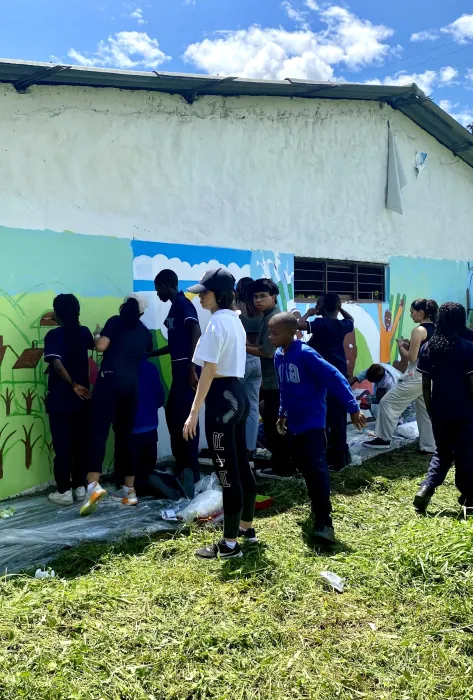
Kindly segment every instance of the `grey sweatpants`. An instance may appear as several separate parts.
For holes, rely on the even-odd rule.
[[[416,406],[416,416],[419,432],[419,446],[421,450],[431,453],[435,452],[436,447],[430,418],[427,412],[422,393],[422,375],[416,371],[416,365],[410,365],[395,387],[388,392],[382,399],[379,405],[379,412],[376,425],[376,435],[383,440],[391,441],[400,417],[413,400]]]

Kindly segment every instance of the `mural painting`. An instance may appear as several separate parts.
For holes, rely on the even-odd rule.
[[[92,330],[117,312],[124,297],[133,290],[144,296],[149,304],[143,320],[153,332],[156,346],[160,347],[167,343],[167,331],[163,324],[170,305],[159,302],[154,289],[154,278],[161,269],[170,268],[177,272],[182,290],[195,283],[209,267],[226,266],[238,280],[242,277],[271,277],[280,289],[280,308],[302,316],[310,305],[294,301],[294,259],[291,254],[265,250],[247,250],[162,243],[63,232],[16,230],[0,228],[0,426],[0,500],[35,488],[51,481],[53,456],[45,405],[46,380],[44,359],[44,338],[52,323],[48,316],[54,296],[62,292],[75,293],[81,304],[81,322]],[[409,336],[412,326],[409,314],[409,302],[420,296],[465,303],[465,280],[469,279],[467,263],[401,258],[390,259],[387,284],[389,302],[349,303],[345,306],[355,319],[355,332],[347,337],[345,346],[349,371],[354,372],[381,360],[394,362],[399,361],[396,338]],[[165,388],[169,389],[171,378],[169,357],[156,359]],[[164,417],[160,415],[160,457],[170,453]],[[208,313],[202,310],[198,298],[188,295],[196,307],[202,327],[207,323]],[[94,352],[89,361],[95,371],[100,358]]]

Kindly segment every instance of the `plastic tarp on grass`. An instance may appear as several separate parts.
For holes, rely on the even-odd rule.
[[[176,509],[187,504],[186,499],[179,502],[146,498],[141,499],[136,507],[128,507],[108,499],[102,502],[96,512],[89,517],[81,518],[79,514],[81,503],[66,507],[59,507],[49,502],[47,495],[15,499],[0,503],[0,511],[4,508],[14,509],[13,516],[4,519],[0,518],[0,574],[17,571],[45,564],[50,560],[62,549],[75,547],[84,542],[113,542],[125,536],[138,537],[144,535],[152,535],[158,532],[174,532],[182,523],[162,521],[160,513],[162,509],[171,507]]]

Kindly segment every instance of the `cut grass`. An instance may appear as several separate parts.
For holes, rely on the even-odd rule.
[[[179,700],[217,699],[248,700],[387,698],[396,700],[457,698],[472,699],[473,613],[473,523],[456,518],[459,512],[452,480],[434,496],[430,518],[415,515],[411,500],[429,461],[409,449],[377,458],[366,467],[351,468],[334,479],[334,517],[339,544],[330,552],[314,550],[310,542],[309,512],[303,483],[263,485],[275,498],[275,509],[262,514],[257,523],[262,544],[234,562],[203,562],[194,558],[195,547],[216,537],[213,529],[196,528],[171,538],[131,540],[112,545],[86,545],[63,554],[53,564],[60,579],[39,581],[23,575],[0,580],[0,700],[34,699]],[[325,588],[319,573],[328,568],[346,579],[346,591],[341,595]]]

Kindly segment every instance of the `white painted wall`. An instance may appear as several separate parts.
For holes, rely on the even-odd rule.
[[[32,87],[27,94],[19,95],[9,86],[1,86],[0,225],[16,227],[61,230],[174,242],[246,248],[268,248],[302,255],[385,261],[393,254],[451,259],[473,258],[473,237],[469,236],[473,210],[473,170],[400,113],[378,103],[270,98],[200,98],[192,107],[176,96],[105,89]],[[385,210],[388,119],[395,134],[409,183],[403,192],[405,216]],[[430,162],[417,181],[413,167],[416,150],[428,151]]]

